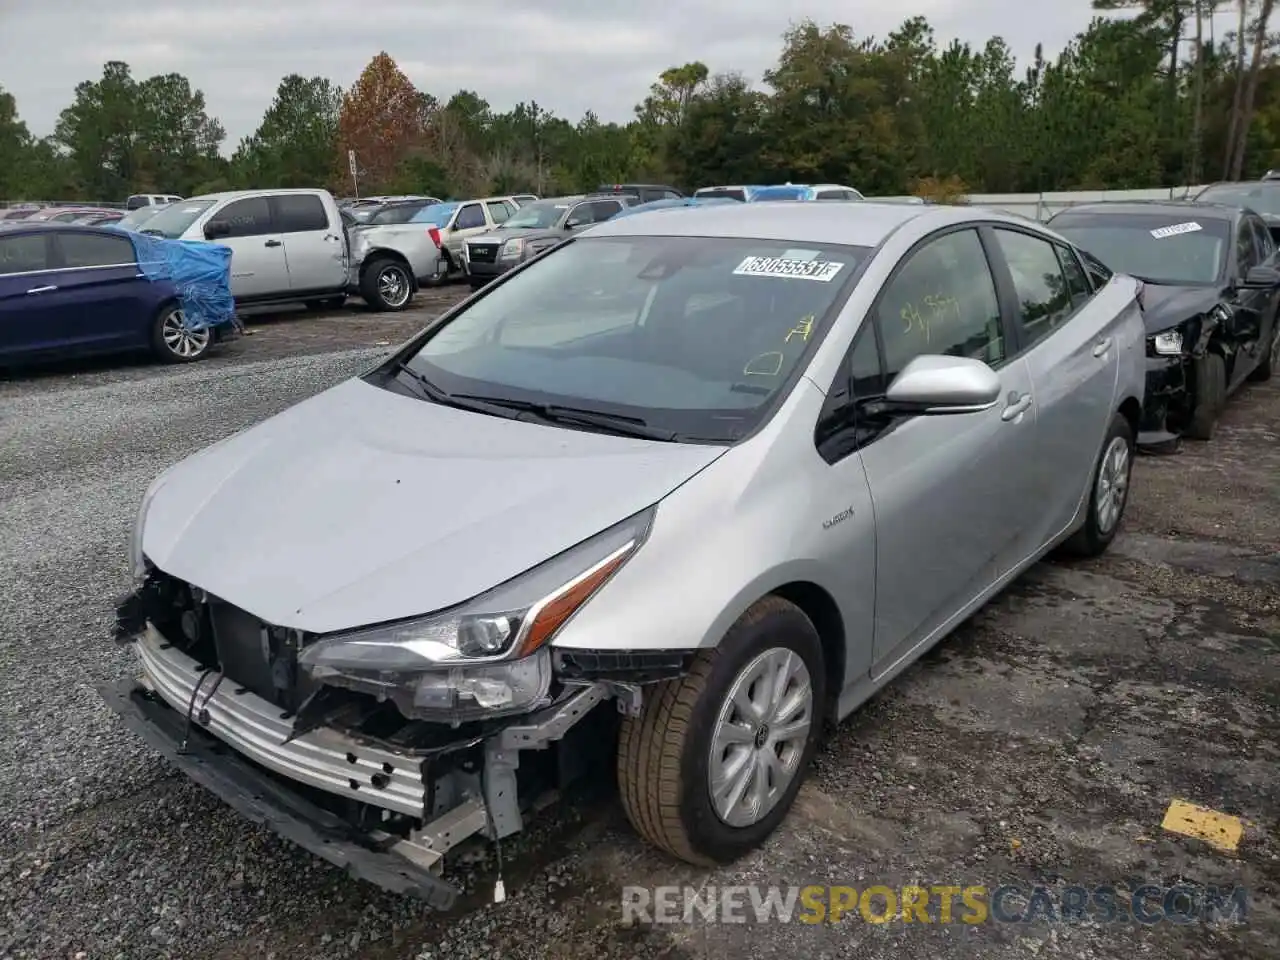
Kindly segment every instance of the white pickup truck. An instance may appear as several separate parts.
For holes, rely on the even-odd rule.
[[[141,232],[175,239],[212,241],[233,249],[231,289],[238,306],[301,302],[312,308],[341,305],[352,292],[360,295],[375,309],[402,310],[410,301],[415,286],[402,270],[369,280],[361,275],[359,257],[352,258],[347,226],[336,200],[328,191],[312,189],[279,189],[228,192],[198,196],[173,203],[147,221]]]

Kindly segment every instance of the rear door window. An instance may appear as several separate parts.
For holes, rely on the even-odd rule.
[[[494,224],[502,224],[511,216],[512,210],[504,201],[493,201],[485,203],[488,211],[490,218]]]
[[[287,233],[310,232],[322,231],[328,228],[328,216],[323,203],[318,196],[307,194],[283,194],[274,196],[276,232]]]

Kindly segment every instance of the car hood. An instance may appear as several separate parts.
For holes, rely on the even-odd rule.
[[[321,633],[425,614],[466,601],[653,504],[723,454],[726,448],[633,439],[505,419],[451,408],[392,392],[355,378],[181,461],[161,478],[147,503],[142,547],[152,564],[273,624]]]
[[[1151,335],[1172,328],[1193,317],[1209,310],[1219,302],[1219,291],[1214,288],[1169,285],[1146,283],[1143,291],[1144,317],[1147,333]]]

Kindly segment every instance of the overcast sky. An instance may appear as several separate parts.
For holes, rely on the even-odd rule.
[[[15,95],[20,114],[35,135],[49,134],[79,81],[98,78],[105,60],[124,60],[139,79],[158,73],[183,72],[205,95],[209,110],[226,125],[229,149],[256,127],[282,75],[322,75],[348,87],[375,53],[386,49],[417,86],[443,100],[462,87],[475,90],[499,110],[530,99],[573,121],[591,108],[603,119],[625,121],[662,68],[698,58],[715,71],[737,69],[754,81],[777,60],[782,32],[802,18],[849,23],[858,34],[883,36],[909,15],[927,16],[943,44],[955,37],[979,45],[995,33],[1003,36],[1020,59],[1029,59],[1038,40],[1051,56],[1090,21],[1090,0],[910,0],[860,3],[841,0],[681,0],[648,4],[614,0],[495,0],[462,4],[427,0],[121,0],[0,0],[0,86]]]

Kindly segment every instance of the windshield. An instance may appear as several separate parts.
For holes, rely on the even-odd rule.
[[[1198,201],[1206,201],[1242,207],[1247,207],[1258,213],[1270,215],[1280,215],[1280,183],[1234,183],[1209,186],[1194,199]]]
[[[444,203],[442,204],[431,204],[421,209],[413,216],[409,222],[416,223],[428,223],[440,228],[445,227],[458,207],[458,203]]]
[[[567,406],[633,418],[691,441],[732,442],[759,423],[823,333],[834,308],[869,248],[761,240],[659,236],[580,238],[563,246],[474,301],[430,337],[408,363],[410,369],[449,393]]]
[[[726,187],[724,188],[705,188],[697,190],[693,196],[698,199],[722,198],[745,202],[747,198],[745,189],[738,187]]]
[[[161,236],[171,239],[177,239],[207,210],[215,203],[214,199],[181,201],[164,207],[150,219],[146,223],[144,232]]]
[[[568,201],[552,201],[548,200],[529,203],[522,207],[513,215],[500,225],[504,228],[539,229],[549,229],[555,227],[570,205]]]
[[[411,203],[407,204],[400,204],[379,210],[365,221],[373,225],[390,224],[402,224],[409,223],[416,213],[430,204],[422,203]]]
[[[1184,215],[1154,214],[1062,214],[1052,219],[1049,225],[1080,248],[1089,252],[1112,270],[1157,283],[1198,285],[1215,283],[1225,269],[1231,227],[1228,221],[1208,218],[1195,219],[1193,209]]]

